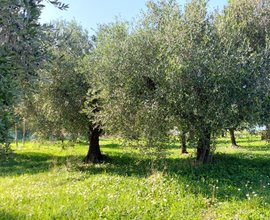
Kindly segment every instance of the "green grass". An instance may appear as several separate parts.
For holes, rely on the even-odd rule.
[[[212,164],[198,165],[194,164],[195,149],[187,149],[191,153],[186,156],[179,156],[179,145],[171,146],[166,153],[166,158],[154,161],[147,157],[142,157],[139,152],[121,148],[114,139],[101,139],[101,150],[112,158],[112,163],[88,165],[80,163],[86,154],[89,146],[85,143],[77,144],[64,150],[58,146],[47,143],[43,145],[33,142],[29,142],[18,151],[13,144],[14,156],[7,161],[0,161],[0,219],[270,219],[270,144],[260,140],[260,136],[252,136],[237,134],[237,140],[240,148],[230,148],[230,138],[223,138],[218,140],[216,153],[212,160]]]

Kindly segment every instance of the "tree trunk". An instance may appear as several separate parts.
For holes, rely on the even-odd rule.
[[[226,135],[225,134],[225,130],[222,129],[221,132],[221,136],[223,139]]]
[[[26,119],[24,119],[23,130],[23,147],[25,145],[25,141],[26,129]]]
[[[208,160],[210,152],[210,142],[211,132],[206,127],[206,130],[205,128],[199,138],[197,148],[197,159],[196,157],[197,162],[205,164],[209,161]]]
[[[237,146],[234,133],[234,129],[232,128],[230,128],[229,131],[230,131],[231,143],[232,144],[231,147],[238,147],[238,144]]]
[[[101,154],[99,143],[99,137],[102,132],[102,129],[98,128],[100,127],[98,126],[93,129],[89,129],[91,130],[89,133],[89,149],[87,155],[83,160],[83,162],[88,163],[100,163],[104,161],[109,159],[110,158],[106,156]]]
[[[266,130],[264,131],[262,131],[261,136],[261,140],[267,140],[265,141],[270,142],[270,133],[269,124],[266,124]]]
[[[17,123],[15,123],[15,138],[16,148],[18,148],[18,138],[17,127]]]
[[[186,146],[186,133],[182,132],[181,131],[180,137],[181,151],[180,155],[181,154],[188,154]]]

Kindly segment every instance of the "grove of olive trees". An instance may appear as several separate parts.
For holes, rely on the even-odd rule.
[[[245,124],[251,126],[262,121],[261,115],[269,101],[269,30],[268,26],[269,8],[267,1],[232,1],[220,12],[208,12],[206,1],[191,1],[186,4],[183,12],[175,1],[148,2],[148,11],[141,15],[140,19],[134,24],[118,20],[114,23],[101,26],[97,32],[97,39],[94,52],[96,60],[94,77],[101,94],[102,104],[100,113],[96,116],[105,126],[123,137],[130,138],[138,136],[146,141],[150,140],[152,146],[162,145],[163,141],[170,136],[169,130],[176,126],[183,129],[189,133],[190,141],[197,145],[197,162],[207,163],[212,144],[211,139],[213,132],[229,128],[233,129]],[[149,77],[155,82],[156,88],[152,93],[146,90],[141,82],[143,76]]]
[[[0,34],[1,56],[1,119],[0,130],[2,144],[7,140],[6,132],[11,125],[10,116],[16,112],[29,119],[37,133],[46,138],[51,135],[63,140],[67,134],[75,136],[80,135],[89,139],[90,147],[85,162],[100,162],[105,158],[100,151],[98,141],[103,129],[128,141],[132,140],[135,145],[162,151],[172,136],[171,130],[178,129],[183,145],[183,153],[186,153],[185,141],[197,148],[197,162],[206,164],[214,147],[213,137],[219,131],[229,128],[233,141],[232,145],[236,145],[233,135],[234,129],[241,129],[269,123],[269,41],[270,9],[268,0],[248,0],[232,1],[221,11],[209,11],[205,0],[194,0],[187,2],[182,11],[176,0],[147,1],[148,10],[144,12],[133,22],[118,19],[113,23],[100,25],[92,40],[85,31],[74,22],[57,21],[54,27],[41,26],[38,21],[42,6],[40,1],[28,1],[24,3],[15,0],[1,2],[1,18],[2,26]],[[64,4],[52,2],[61,9],[66,8]]]

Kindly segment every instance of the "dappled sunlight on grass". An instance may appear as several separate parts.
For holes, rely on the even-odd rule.
[[[237,143],[242,146],[238,148],[230,148],[228,138],[219,139],[215,155],[211,158],[212,164],[202,165],[195,163],[195,149],[188,149],[189,154],[180,155],[180,146],[175,144],[165,152],[165,157],[156,158],[152,155],[142,154],[138,149],[122,148],[115,139],[101,139],[100,143],[102,152],[112,158],[111,163],[93,164],[83,164],[82,160],[88,149],[88,143],[77,143],[73,146],[63,148],[51,143],[28,143],[19,150],[12,144],[14,150],[14,156],[7,161],[1,162],[0,171],[0,200],[5,202],[0,203],[0,219],[105,219],[132,219],[136,218],[145,219],[223,219],[235,217],[242,219],[248,218],[255,219],[262,215],[265,220],[270,214],[268,205],[270,201],[270,157],[268,149],[270,146],[258,136],[248,138],[243,136]]]

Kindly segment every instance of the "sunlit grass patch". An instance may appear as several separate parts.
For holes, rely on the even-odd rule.
[[[26,146],[18,150],[13,143],[14,157],[2,163],[0,167],[0,219],[138,219],[267,219],[270,215],[269,207],[270,201],[270,161],[267,141],[261,141],[259,136],[249,137],[243,137],[237,140],[242,147],[231,149],[227,138],[219,139],[216,152],[211,164],[201,165],[194,163],[195,149],[188,149],[189,155],[179,156],[180,150],[177,145],[167,150],[165,158],[142,157],[138,152],[131,149],[124,149],[113,139],[101,139],[101,150],[112,158],[112,162],[101,164],[82,164],[82,158],[86,155],[88,148],[88,143],[77,143],[72,147],[62,148],[49,142],[42,145],[27,142]]]

